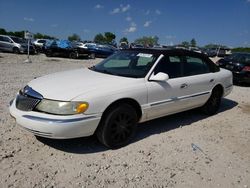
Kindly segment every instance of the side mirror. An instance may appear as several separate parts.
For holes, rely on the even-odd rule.
[[[160,72],[155,75],[151,75],[150,79],[148,80],[152,81],[156,81],[163,82],[168,80],[169,79],[169,75],[165,73],[161,72]]]

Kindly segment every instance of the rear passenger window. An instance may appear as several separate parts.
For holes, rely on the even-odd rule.
[[[208,73],[210,72],[209,70],[209,66],[200,58],[196,57],[186,56],[186,62],[184,64],[184,76],[190,76],[195,75]]]

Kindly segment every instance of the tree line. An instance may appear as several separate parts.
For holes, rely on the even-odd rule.
[[[116,45],[116,36],[114,33],[110,32],[105,32],[104,34],[100,33],[96,34],[93,40],[94,42],[102,44],[108,44],[117,46]],[[159,37],[157,36],[145,36],[135,39],[133,43],[140,44],[144,46],[153,47],[151,46],[159,45]],[[0,34],[3,35],[9,35],[24,38],[24,35],[25,31],[7,31],[3,28],[0,28]],[[197,43],[195,39],[194,38],[189,41],[185,41],[181,42],[178,46],[182,46],[187,48],[192,47],[197,47]],[[40,33],[35,33],[34,36],[35,39],[57,39],[56,37]],[[82,41],[81,37],[78,34],[74,33],[72,35],[68,36],[68,40],[71,41]],[[232,49],[233,52],[250,52],[250,48],[247,48],[240,47]],[[205,48],[220,48],[218,47],[228,48],[227,46],[216,44],[208,44],[203,47]],[[125,42],[125,43],[129,44],[129,42],[127,38],[126,37],[122,37],[119,41],[119,43]]]
[[[24,30],[20,31],[13,31],[15,32],[11,31],[6,31],[5,29],[1,28],[0,28],[0,34],[3,35],[7,35],[14,36],[22,38],[24,38],[25,31]],[[46,35],[39,33],[35,33],[34,36],[34,38],[39,39],[54,39],[56,38],[48,35]]]

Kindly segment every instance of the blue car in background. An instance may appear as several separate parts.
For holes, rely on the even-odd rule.
[[[110,45],[106,45],[93,43],[87,43],[83,45],[91,52],[90,53],[95,55],[95,57],[100,57],[105,58],[109,56],[118,51],[118,49]]]

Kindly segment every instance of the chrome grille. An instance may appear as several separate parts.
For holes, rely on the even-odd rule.
[[[18,96],[17,94],[16,101],[16,106],[19,110],[26,111],[32,111],[41,100],[36,98],[31,97],[27,95],[23,95],[19,94]]]

